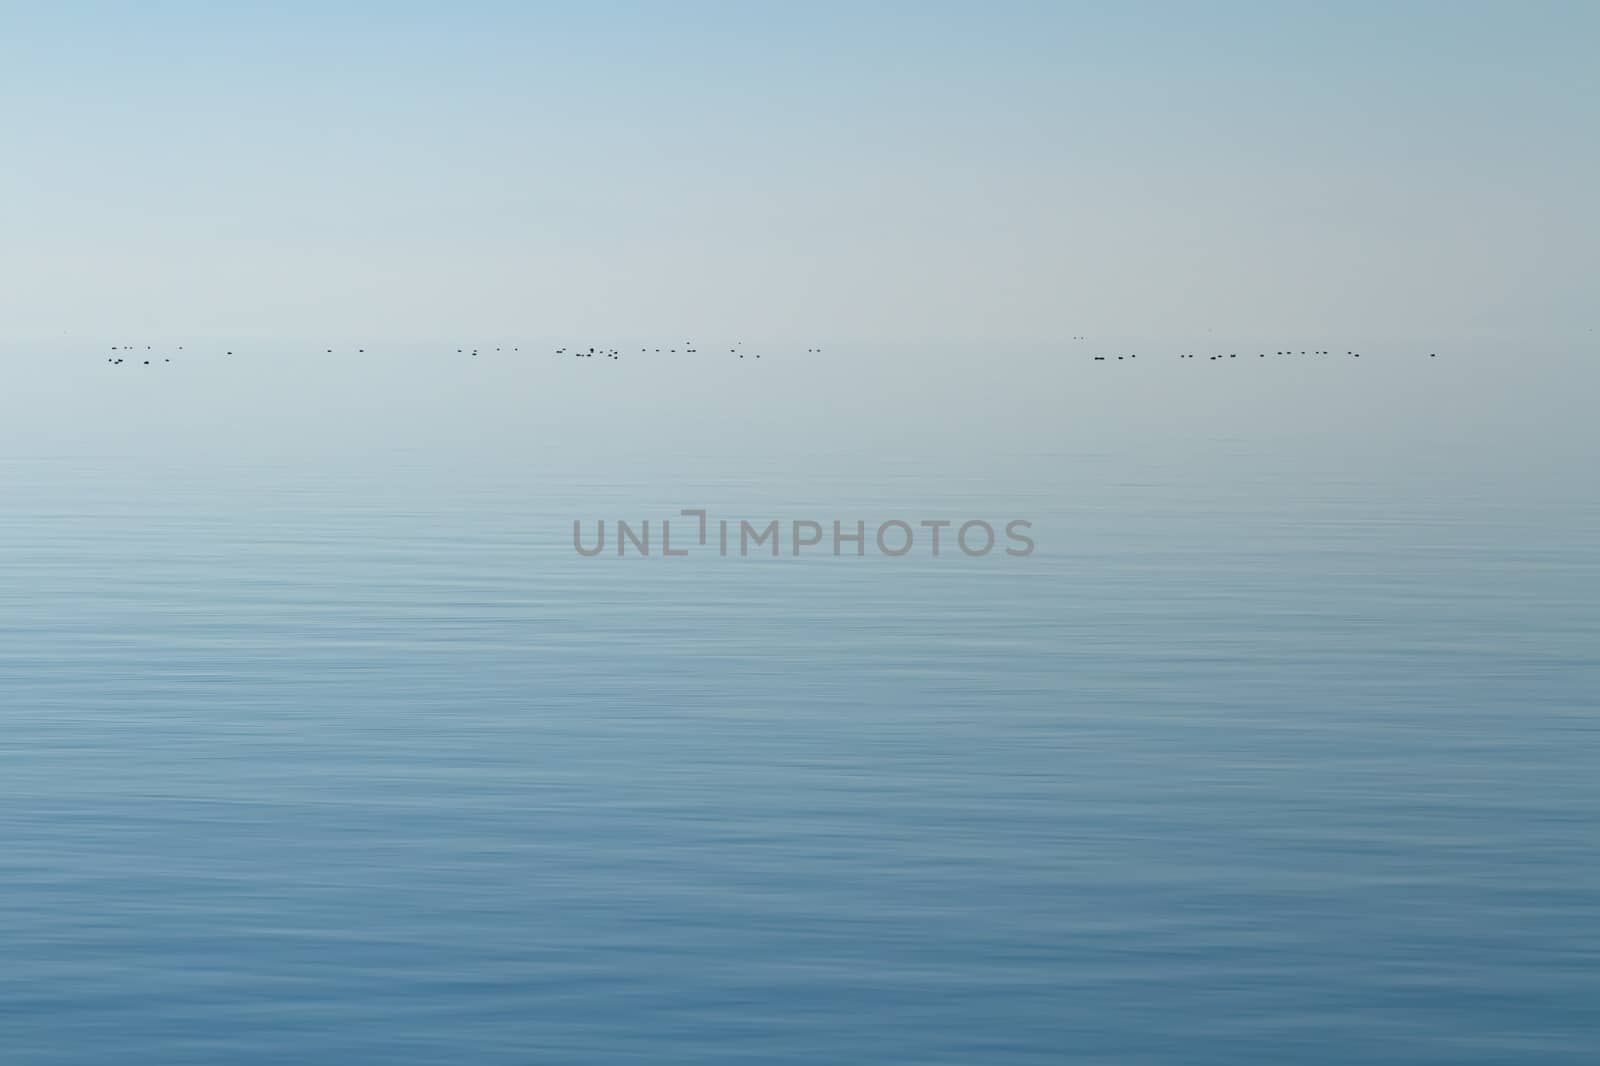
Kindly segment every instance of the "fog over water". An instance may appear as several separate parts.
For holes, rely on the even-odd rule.
[[[1600,868],[1594,861],[1600,613],[1596,79],[1593,4],[855,5],[200,4],[11,6],[1,32],[0,314],[0,1054],[7,1066],[335,1063],[1312,1063],[1591,1064],[1600,1045]],[[779,551],[739,549],[742,523],[780,529]],[[652,531],[651,551],[617,553],[618,523]],[[997,531],[994,551],[960,550],[967,523]],[[605,522],[608,550],[588,558],[572,538]],[[879,550],[876,532],[910,531],[904,556]],[[829,538],[793,552],[798,522]],[[864,538],[834,553],[833,523]]]

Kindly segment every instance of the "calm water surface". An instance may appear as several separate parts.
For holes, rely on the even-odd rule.
[[[115,458],[17,460],[0,468],[0,1043],[6,1063],[1060,1063],[1592,1063],[1597,1052],[1600,552],[1592,493],[1487,492],[1266,461],[1208,468],[1067,454],[1034,458],[1027,474],[960,477],[926,469],[803,479],[736,467],[605,483],[501,470],[391,469],[380,477],[293,464],[140,469]],[[1032,518],[1040,550],[1028,559],[580,559],[569,547],[572,519],[659,518],[696,505],[729,517]]]

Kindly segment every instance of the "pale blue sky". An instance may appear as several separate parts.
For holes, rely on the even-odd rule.
[[[742,335],[800,342],[1050,344],[1066,336],[1359,331],[1368,337],[1573,336],[1590,326],[1600,238],[1595,4],[969,4],[77,3],[0,5],[0,234],[0,330],[10,338],[131,335],[426,340],[459,336]]]

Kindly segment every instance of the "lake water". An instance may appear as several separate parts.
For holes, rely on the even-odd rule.
[[[1591,1063],[1600,999],[1600,731],[1600,513],[1592,486],[1513,463],[1465,475],[1446,456],[1268,446],[1263,436],[1216,434],[1138,450],[1073,442],[945,466],[910,454],[860,463],[684,458],[666,472],[624,463],[582,469],[394,453],[334,460],[13,449],[0,471],[0,1045],[5,1063],[1060,1063]],[[572,520],[670,518],[687,506],[732,518],[1032,520],[1031,557],[580,558],[570,546]]]

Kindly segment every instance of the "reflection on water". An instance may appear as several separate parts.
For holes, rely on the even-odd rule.
[[[747,470],[605,483],[477,470],[362,478],[301,469],[135,472],[115,460],[9,463],[0,526],[0,1041],[9,1063],[556,1062],[1591,1062],[1600,989],[1600,866],[1594,862],[1600,556],[1587,500],[1505,500],[1308,475],[1287,462],[1195,479],[1188,470],[1058,457],[996,479],[903,469],[896,477],[777,480]],[[571,520],[659,515],[698,505],[753,517],[1029,517],[1039,546],[1028,559],[582,559],[571,550]]]

